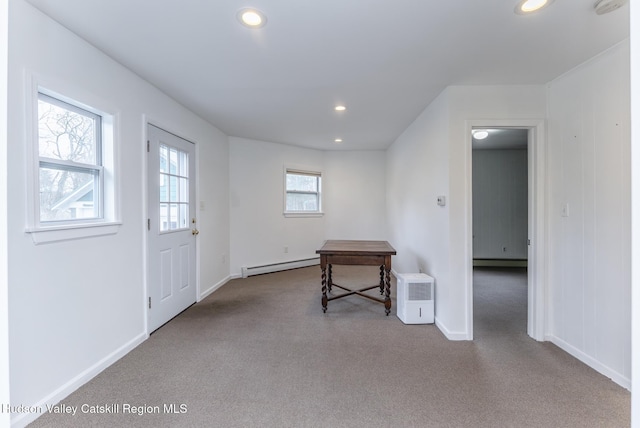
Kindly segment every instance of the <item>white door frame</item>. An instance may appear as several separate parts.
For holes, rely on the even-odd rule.
[[[473,251],[472,158],[472,129],[476,127],[495,128],[511,128],[528,129],[528,235],[530,242],[528,253],[528,313],[527,332],[529,336],[538,341],[545,341],[546,287],[547,280],[546,265],[546,217],[545,210],[547,195],[546,172],[546,147],[544,119],[507,119],[499,120],[485,119],[483,120],[468,120],[465,124],[465,138],[466,180],[465,193],[466,217],[465,234],[466,270],[465,268],[467,329],[470,339],[473,339]]]

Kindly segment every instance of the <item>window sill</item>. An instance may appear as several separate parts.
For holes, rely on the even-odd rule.
[[[108,223],[100,223],[77,225],[67,225],[53,226],[45,228],[35,228],[27,229],[26,232],[30,234],[35,245],[57,242],[109,235],[117,234],[121,223],[115,222],[110,222]]]
[[[283,212],[284,216],[287,217],[321,217],[325,214],[322,212]]]

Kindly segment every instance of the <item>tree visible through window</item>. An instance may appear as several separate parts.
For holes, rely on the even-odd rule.
[[[286,169],[286,203],[285,212],[312,213],[319,213],[321,210],[321,173],[313,172],[298,171]]]
[[[44,94],[40,93],[38,97],[38,145],[39,167],[39,222],[71,221],[81,219],[102,219],[102,187],[103,179],[101,133],[101,116]]]

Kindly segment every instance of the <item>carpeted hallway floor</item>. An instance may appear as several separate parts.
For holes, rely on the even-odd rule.
[[[63,401],[65,405],[79,406],[76,416],[46,414],[33,423],[33,427],[471,427],[627,427],[630,423],[630,393],[549,343],[539,343],[526,336],[526,276],[522,285],[522,272],[493,272],[488,269],[475,271],[475,340],[471,342],[451,342],[433,325],[404,325],[395,315],[395,299],[391,315],[386,317],[383,305],[354,296],[330,302],[325,315],[320,305],[320,273],[319,266],[231,281],[202,302],[196,304],[154,333],[148,340]],[[345,284],[376,284],[378,268],[334,266],[334,282]],[[83,414],[81,406],[119,405],[117,414]],[[136,414],[123,411],[128,404],[160,413]],[[184,413],[165,413],[165,405],[172,404]]]

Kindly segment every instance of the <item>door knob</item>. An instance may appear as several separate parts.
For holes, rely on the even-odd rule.
[[[192,235],[194,235],[194,236],[199,234],[199,230],[197,229],[192,229]]]

